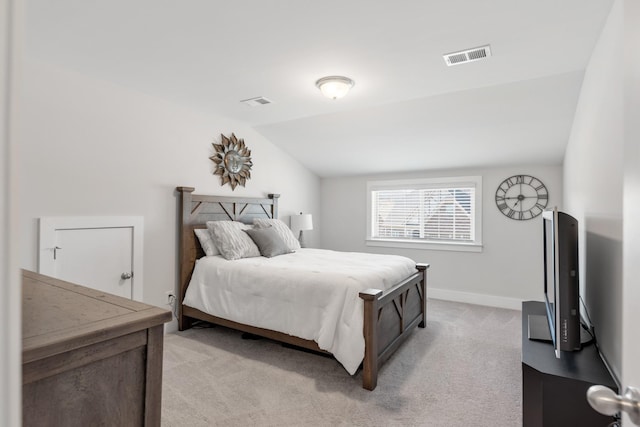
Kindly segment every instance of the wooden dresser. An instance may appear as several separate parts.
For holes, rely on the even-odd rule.
[[[162,365],[163,349],[163,324],[172,319],[169,311],[35,273],[22,270],[23,299],[22,322],[23,348],[22,356],[23,382],[23,426],[159,426],[161,412]]]

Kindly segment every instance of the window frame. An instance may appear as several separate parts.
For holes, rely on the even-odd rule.
[[[425,178],[372,181],[367,181],[366,246],[388,247],[414,249],[443,250],[471,252],[482,252],[482,176],[461,176],[457,177]],[[472,241],[465,242],[430,240],[425,239],[417,241],[412,239],[372,237],[373,228],[372,217],[373,200],[372,192],[382,190],[419,189],[431,189],[457,187],[470,186],[475,188],[474,213],[474,237]]]

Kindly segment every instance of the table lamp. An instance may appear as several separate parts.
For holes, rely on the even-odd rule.
[[[306,247],[304,240],[303,231],[313,230],[312,215],[310,214],[303,214],[302,212],[298,215],[291,215],[291,226],[292,230],[299,230],[299,234],[298,239],[302,248]]]

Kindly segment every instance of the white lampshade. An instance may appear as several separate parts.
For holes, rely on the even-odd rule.
[[[312,215],[310,214],[301,214],[299,215],[291,215],[291,229],[301,231],[313,230]]]
[[[353,86],[354,86],[355,82],[351,79],[346,77],[340,76],[330,76],[319,79],[316,83],[316,86],[319,88],[323,95],[327,97],[327,98],[336,99],[344,97]]]

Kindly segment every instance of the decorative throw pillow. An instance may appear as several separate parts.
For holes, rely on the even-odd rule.
[[[206,256],[220,255],[220,253],[214,244],[212,238],[210,231],[207,229],[194,229],[194,233],[195,233]]]
[[[258,247],[261,254],[266,257],[272,257],[283,254],[291,253],[293,252],[286,244],[272,226],[268,228],[257,228],[244,230],[251,238]]]
[[[206,224],[213,238],[213,242],[220,252],[223,257],[228,260],[233,260],[242,258],[255,257],[261,256],[260,251],[251,238],[243,231],[250,227],[242,223],[234,221],[208,221]]]
[[[262,219],[254,218],[253,223],[257,228],[262,229],[272,227],[286,244],[290,250],[294,251],[301,248],[300,244],[298,240],[288,226],[282,221],[278,219]]]

